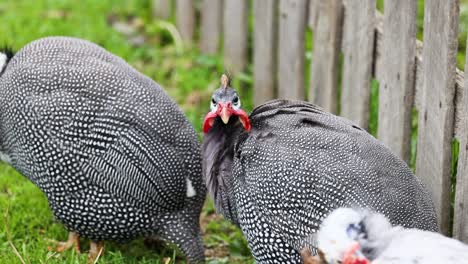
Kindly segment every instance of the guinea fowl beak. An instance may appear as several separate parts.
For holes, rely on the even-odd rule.
[[[221,110],[220,113],[221,120],[222,120],[224,124],[226,124],[228,123],[231,116],[234,110],[232,109],[231,104],[232,103],[228,102],[224,105],[221,103],[219,103],[219,106]]]

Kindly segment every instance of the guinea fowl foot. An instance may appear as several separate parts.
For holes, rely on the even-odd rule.
[[[57,244],[56,248],[52,247],[47,248],[51,251],[55,251],[60,253],[73,247],[74,246],[75,246],[75,250],[79,253],[80,253],[80,249],[79,236],[77,233],[73,232],[69,232],[69,236],[67,241],[65,242],[51,241]]]
[[[102,254],[104,250],[104,243],[101,241],[97,242],[95,241],[91,241],[90,246],[90,248],[88,256],[88,263],[90,264],[97,263],[97,261]]]
[[[300,253],[303,259],[303,263],[306,264],[325,264],[326,262],[324,258],[323,253],[320,251],[319,250],[318,255],[314,256],[312,255],[310,250],[307,248],[303,248]]]

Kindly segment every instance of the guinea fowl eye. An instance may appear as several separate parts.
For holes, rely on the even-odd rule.
[[[237,96],[233,99],[233,103],[236,104],[238,103],[239,99]]]
[[[213,97],[211,101],[212,103],[212,104],[216,105],[216,102],[214,98]]]

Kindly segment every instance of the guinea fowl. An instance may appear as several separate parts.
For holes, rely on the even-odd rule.
[[[415,229],[407,229],[400,226],[393,227],[384,215],[367,210],[346,208],[338,208],[329,215],[323,222],[318,233],[317,239],[318,247],[321,253],[319,258],[305,255],[305,262],[314,263],[368,264],[373,263],[389,264],[394,263],[420,264],[441,263],[468,263],[468,246],[457,240],[449,238],[437,233]]]
[[[258,263],[303,263],[299,251],[305,247],[314,249],[315,243],[310,234],[316,232],[321,222],[333,209],[344,206],[358,206],[372,209],[388,216],[393,224],[435,231],[438,229],[434,207],[429,194],[408,168],[406,164],[365,131],[346,119],[327,113],[310,103],[297,101],[273,100],[254,109],[249,117],[241,108],[241,103],[237,92],[229,86],[229,79],[223,74],[221,87],[212,94],[211,111],[206,115],[203,126],[204,134],[202,150],[204,175],[208,190],[214,201],[217,210],[242,229],[254,257]]]
[[[158,84],[135,70],[123,60],[92,43],[79,39],[63,37],[51,37],[35,41],[27,45],[14,56],[10,53],[3,53],[0,81],[0,157],[39,187],[45,194],[56,218],[62,222],[70,232],[69,242],[60,244],[58,251],[64,250],[76,244],[79,236],[91,239],[90,261],[102,248],[102,240],[124,241],[141,236],[157,235],[179,246],[191,262],[204,261],[204,252],[199,224],[199,218],[206,191],[202,178],[200,147],[196,133],[180,109]]]

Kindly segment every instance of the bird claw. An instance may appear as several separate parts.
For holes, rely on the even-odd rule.
[[[79,240],[79,236],[78,234],[74,232],[69,232],[69,237],[67,241],[63,242],[52,240],[49,241],[56,244],[56,247],[50,246],[48,248],[49,251],[54,251],[60,253],[61,253],[75,246],[75,248],[76,252],[81,253]]]
[[[99,242],[91,241],[90,245],[90,249],[88,255],[88,264],[92,264],[97,263],[97,262],[102,254],[104,249],[104,244],[103,242]]]
[[[51,242],[56,244],[56,246],[49,246],[47,250],[52,251],[58,252],[60,253],[73,247],[75,247],[75,249],[77,253],[81,253],[79,240],[79,236],[77,233],[71,232],[70,231],[68,240],[65,242],[61,242],[53,240],[48,240]],[[88,255],[88,263],[92,264],[97,262],[102,254],[104,247],[104,246],[103,242],[99,242],[91,241],[90,245],[90,249]]]

